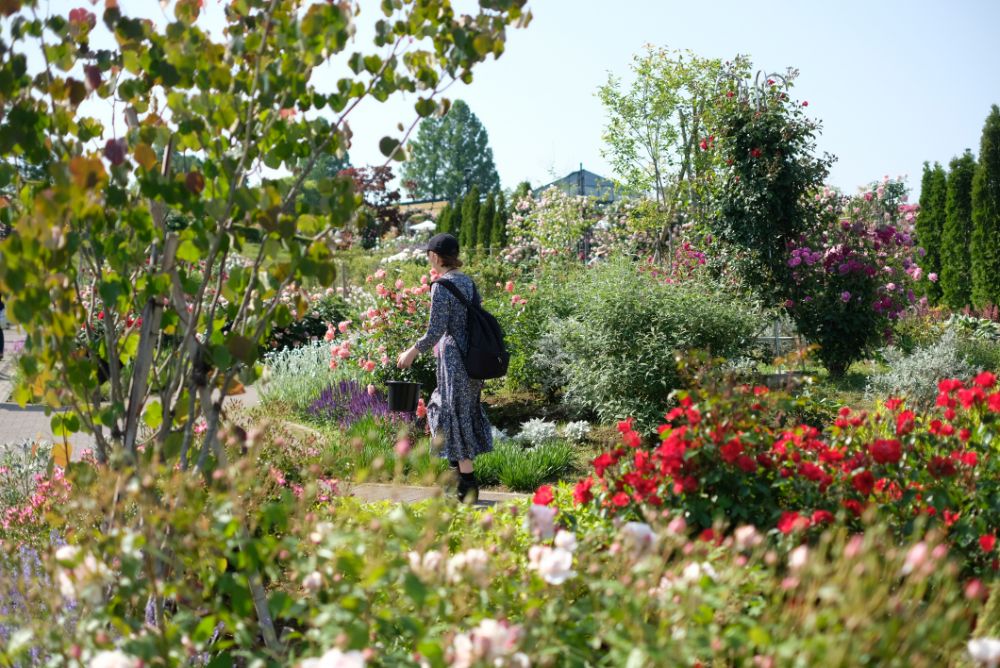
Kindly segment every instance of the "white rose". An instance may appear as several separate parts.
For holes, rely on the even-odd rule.
[[[298,668],[364,668],[366,663],[362,652],[355,650],[345,652],[339,649],[331,649],[318,658],[305,659],[299,662]]]
[[[89,664],[89,668],[134,668],[139,665],[136,659],[125,654],[118,649],[113,651],[102,651],[95,655],[91,660]]]

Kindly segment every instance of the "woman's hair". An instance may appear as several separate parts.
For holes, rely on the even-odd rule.
[[[449,268],[460,268],[464,265],[462,261],[457,255],[449,256],[438,254],[442,266]]]

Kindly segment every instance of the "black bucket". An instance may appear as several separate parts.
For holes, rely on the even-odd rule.
[[[388,398],[389,410],[395,412],[414,412],[417,408],[419,396],[420,383],[405,381],[388,381]]]

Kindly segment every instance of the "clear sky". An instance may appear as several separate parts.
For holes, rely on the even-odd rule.
[[[535,19],[526,30],[510,31],[506,54],[476,69],[474,84],[452,86],[448,96],[464,98],[486,126],[503,186],[512,187],[525,178],[537,186],[580,166],[603,175],[613,176],[601,153],[605,115],[595,92],[610,73],[627,78],[631,57],[647,44],[692,50],[702,56],[727,58],[739,53],[750,55],[756,67],[778,72],[791,65],[801,70],[794,96],[809,101],[809,112],[824,123],[819,148],[838,156],[829,181],[847,191],[876,178],[908,174],[911,187],[918,189],[923,160],[946,162],[967,148],[977,151],[982,126],[992,104],[1000,101],[1000,0],[700,0],[536,0],[529,3]],[[412,99],[360,107],[350,122],[355,136],[350,156],[356,165],[383,161],[376,145],[383,135],[393,133],[398,122],[413,120]],[[117,0],[126,13],[164,17],[156,0]],[[361,27],[376,20],[378,0],[362,0]],[[88,4],[87,0],[49,0],[49,10],[55,13]],[[220,15],[219,0],[206,0],[208,15]],[[469,0],[458,0],[459,9],[470,6]],[[371,33],[361,29],[359,41]]]

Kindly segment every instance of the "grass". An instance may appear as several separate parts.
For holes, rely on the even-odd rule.
[[[493,451],[480,456],[475,461],[477,477],[482,485],[494,485],[499,484],[511,490],[522,492],[532,492],[541,484],[561,479],[574,468],[575,447],[563,441],[555,441],[530,448],[526,448],[513,441],[506,440],[495,443]]]

